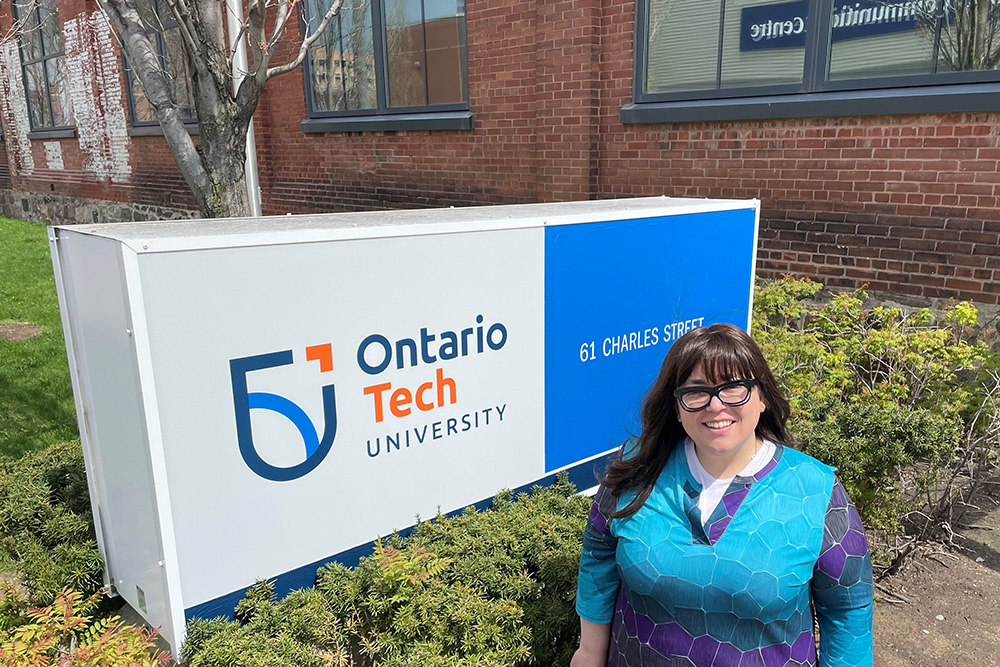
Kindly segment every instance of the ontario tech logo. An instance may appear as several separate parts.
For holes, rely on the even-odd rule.
[[[230,360],[230,364],[239,450],[243,459],[253,472],[266,479],[276,481],[289,481],[301,477],[315,469],[330,451],[336,434],[337,422],[334,385],[330,384],[322,387],[324,415],[324,432],[321,440],[313,422],[301,407],[287,398],[276,394],[263,392],[248,392],[247,374],[254,371],[289,365],[293,363],[292,349]],[[250,412],[254,409],[269,410],[282,415],[294,425],[301,436],[305,451],[305,459],[300,463],[287,467],[280,467],[269,464],[261,458],[254,444]],[[306,361],[319,361],[319,372],[325,373],[333,370],[332,344],[327,344],[305,347]]]

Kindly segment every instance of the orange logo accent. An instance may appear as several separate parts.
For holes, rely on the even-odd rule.
[[[328,372],[333,370],[333,362],[332,343],[323,344],[306,347],[306,360],[311,361],[318,360],[320,363],[320,372]]]

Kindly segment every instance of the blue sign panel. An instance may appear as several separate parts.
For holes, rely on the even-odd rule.
[[[545,470],[550,472],[608,451],[639,431],[641,402],[671,344],[690,329],[724,321],[745,328],[748,322],[754,243],[755,215],[752,209],[636,220],[547,227],[545,235]]]
[[[741,11],[740,51],[782,48],[804,47],[806,40],[806,26],[809,10],[809,0],[796,0],[792,2],[744,7]]]
[[[804,47],[808,25],[809,0],[796,1],[746,7],[741,10],[740,51]],[[832,17],[832,42],[913,30],[917,26],[918,16],[913,0],[859,0],[834,6]]]
[[[832,40],[838,41],[911,30],[917,26],[917,14],[912,0],[890,2],[875,0],[862,0],[856,2],[835,7],[832,19]]]

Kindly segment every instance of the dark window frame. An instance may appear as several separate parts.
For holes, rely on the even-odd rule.
[[[48,62],[66,56],[61,32],[62,22],[56,5],[55,14],[55,24],[59,34],[60,48],[58,52],[46,53],[44,36],[39,41],[40,57],[29,60],[25,58],[24,39],[31,39],[20,31],[17,40],[22,72],[22,80],[28,112],[29,128],[28,138],[62,138],[75,136],[75,119],[71,104],[65,113],[70,123],[56,125],[53,110],[51,85],[48,69]],[[44,94],[48,102],[48,119],[51,124],[36,127],[29,90],[27,68],[32,65],[40,65],[44,80]],[[44,31],[44,26],[41,4],[34,4],[29,13],[34,13],[36,26],[31,30]],[[15,22],[22,20],[16,1],[10,3],[13,18]]]
[[[648,59],[648,9],[650,0],[636,0],[634,39],[633,102],[624,106],[619,114],[623,124],[673,122],[764,119],[914,113],[1000,111],[1000,69],[990,70],[889,76],[834,80],[828,79],[832,11],[838,0],[810,0],[802,82],[794,84],[768,85],[652,93],[646,91]]]
[[[419,105],[403,107],[388,106],[389,71],[385,42],[385,0],[364,0],[371,3],[373,52],[374,58],[376,107],[369,109],[352,109],[328,111],[314,109],[312,59],[307,55],[303,62],[303,70],[306,118],[300,127],[306,133],[417,130],[471,130],[474,126],[474,116],[470,111],[468,77],[468,45],[467,28],[465,34],[462,73],[465,101],[457,103]],[[302,36],[308,32],[308,21],[306,3],[300,5],[300,29]],[[426,31],[423,2],[421,2],[421,24]],[[331,30],[340,25],[336,17],[326,29]],[[464,18],[467,11],[466,3],[462,1]],[[427,73],[425,68],[425,91]]]

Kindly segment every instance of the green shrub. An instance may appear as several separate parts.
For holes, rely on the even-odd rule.
[[[800,300],[814,295],[822,286],[812,281],[787,278],[756,288],[753,321],[754,336],[794,406],[809,409],[812,403],[833,399],[849,402],[856,399],[907,408],[924,407],[948,416],[966,416],[978,406],[977,371],[996,357],[984,343],[973,340],[970,333],[979,315],[974,305],[964,302],[950,306],[941,318],[925,308],[908,314],[897,308],[863,307],[867,295],[863,289],[834,295],[829,303],[809,305]]]
[[[952,481],[938,485],[944,471],[957,466],[959,458],[970,462],[969,445],[1000,413],[988,390],[989,370],[998,365],[998,356],[972,334],[979,315],[974,305],[965,302],[951,305],[940,316],[925,308],[908,314],[897,308],[865,308],[866,293],[862,290],[833,295],[829,302],[806,301],[822,289],[819,283],[787,277],[756,289],[752,332],[794,408],[790,428],[794,439],[806,452],[839,469],[840,476],[875,539],[876,555],[885,562],[892,558],[891,547],[903,526],[903,518],[917,510],[928,516],[948,508]]]
[[[63,667],[153,667],[167,663],[168,655],[152,649],[157,631],[123,624],[116,616],[94,621],[90,613],[98,604],[100,593],[85,597],[73,591],[63,590],[56,595],[51,605],[26,611],[25,622],[5,632],[0,631],[0,664],[12,667],[45,667],[58,664]]]
[[[830,401],[812,410],[808,418],[800,417],[793,420],[792,430],[803,451],[837,468],[844,486],[857,506],[867,528],[890,537],[901,531],[901,517],[917,506],[901,486],[904,478],[911,488],[927,489],[936,481],[943,467],[951,458],[959,443],[962,431],[958,422],[923,408],[905,410],[872,402],[859,401],[852,404]]]
[[[518,604],[524,611],[524,622],[531,630],[531,665],[567,664],[576,646],[579,630],[574,604],[577,572],[582,544],[582,529],[590,504],[589,499],[575,495],[575,488],[563,479],[552,486],[513,500],[509,494],[497,495],[492,511],[480,513],[468,512],[450,520],[425,523],[419,526],[410,541],[452,561],[453,578],[473,585],[490,597],[508,599]]]
[[[578,620],[573,609],[583,526],[590,500],[575,495],[575,488],[563,479],[552,486],[515,497],[509,492],[498,494],[492,509],[480,513],[471,509],[458,516],[420,523],[410,537],[375,543],[375,553],[352,570],[335,563],[320,570],[315,588],[296,592],[275,603],[271,585],[261,582],[251,589],[235,611],[238,621],[198,620],[189,623],[185,654],[192,667],[255,665],[305,665],[411,667],[510,667],[567,664],[578,639]]]
[[[89,596],[101,587],[103,564],[96,544],[80,443],[75,441],[50,446],[42,451],[30,453],[19,459],[0,459],[0,573],[15,577],[26,590],[29,604],[43,606],[50,604],[61,589],[71,588]]]

